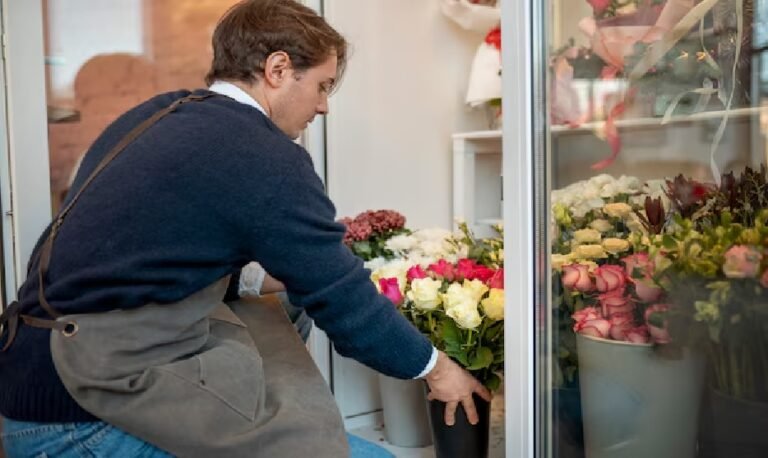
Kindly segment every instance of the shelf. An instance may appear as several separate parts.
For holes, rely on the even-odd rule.
[[[689,123],[706,120],[718,120],[724,117],[726,112],[723,110],[718,111],[707,111],[688,115],[672,116],[666,125]],[[602,121],[592,122],[582,124],[577,127],[571,127],[564,125],[559,125],[551,126],[550,130],[552,134],[559,134],[576,133],[603,129],[606,121]],[[654,117],[650,118],[638,118],[620,119],[616,121],[615,125],[620,128],[645,127],[663,127],[662,122],[662,117]],[[768,107],[747,107],[730,110],[729,118],[740,118],[758,115],[764,112],[768,112]]]
[[[486,130],[484,131],[478,131],[459,133],[453,134],[452,137],[455,140],[474,140],[497,139],[502,139],[502,130]]]

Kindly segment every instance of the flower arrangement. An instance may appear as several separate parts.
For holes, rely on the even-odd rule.
[[[386,259],[391,259],[395,255],[384,246],[389,239],[400,234],[405,234],[409,232],[405,227],[406,220],[403,215],[393,210],[369,210],[359,214],[354,218],[343,218],[338,221],[346,226],[346,232],[343,241],[352,251],[356,255],[366,261],[380,257]]]
[[[664,319],[669,322],[671,335],[682,345],[696,346],[707,354],[712,372],[711,383],[716,390],[736,398],[768,402],[768,189],[765,166],[758,171],[748,168],[737,178],[731,173],[724,176],[719,187],[696,184],[679,177],[670,183],[670,194],[674,195],[675,211],[667,231],[654,239],[651,254],[664,261],[656,269],[656,282],[668,288],[671,306],[664,314]]]
[[[471,252],[475,259],[460,255],[449,260],[441,258],[424,266],[413,259],[397,259],[382,266],[372,273],[372,279],[382,293],[389,298],[414,325],[429,338],[433,345],[463,366],[490,389],[495,391],[500,385],[499,374],[503,367],[504,348],[503,337],[504,300],[503,277],[503,258],[498,254],[503,248],[502,238],[476,240],[464,223],[461,236],[452,238],[449,243],[454,249],[449,251],[455,255],[461,251]]]
[[[647,254],[653,224],[659,224],[655,204],[661,205],[663,190],[658,182],[642,183],[637,178],[624,176],[617,179],[607,175],[599,175],[587,180],[575,183],[552,193],[552,228],[553,310],[557,344],[556,384],[560,386],[574,383],[578,365],[575,337],[576,333],[639,344],[669,341],[666,325],[656,322],[656,313],[665,310],[664,291],[653,282],[653,264]]]

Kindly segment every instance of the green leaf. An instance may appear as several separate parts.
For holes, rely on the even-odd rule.
[[[470,364],[467,366],[467,370],[477,370],[489,367],[494,361],[494,356],[492,350],[486,347],[481,347],[476,350],[476,352],[470,356],[469,360]]]
[[[663,236],[663,238],[662,243],[665,248],[670,249],[674,249],[677,247],[677,243],[674,238],[670,235],[667,234]]]
[[[441,332],[441,336],[443,340],[447,346],[459,346],[462,344],[460,335],[460,331],[455,323],[451,320],[445,320],[442,326]]]
[[[488,390],[493,391],[495,391],[499,389],[501,382],[501,381],[500,377],[496,374],[492,373],[483,383]]]

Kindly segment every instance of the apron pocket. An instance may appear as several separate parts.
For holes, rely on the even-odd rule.
[[[254,421],[260,404],[263,400],[264,386],[264,378],[262,360],[256,349],[231,340],[223,340],[213,347],[187,359],[158,367],[154,369],[169,372],[191,383],[201,390],[215,397],[234,411],[250,421]]]

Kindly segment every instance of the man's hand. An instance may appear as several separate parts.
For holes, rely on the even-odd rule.
[[[439,351],[436,366],[425,377],[430,389],[428,399],[446,402],[444,422],[449,426],[455,425],[455,412],[460,401],[464,409],[468,420],[473,425],[477,424],[479,420],[473,399],[471,394],[476,393],[482,398],[490,402],[492,395],[479,381],[453,361],[445,353]]]

